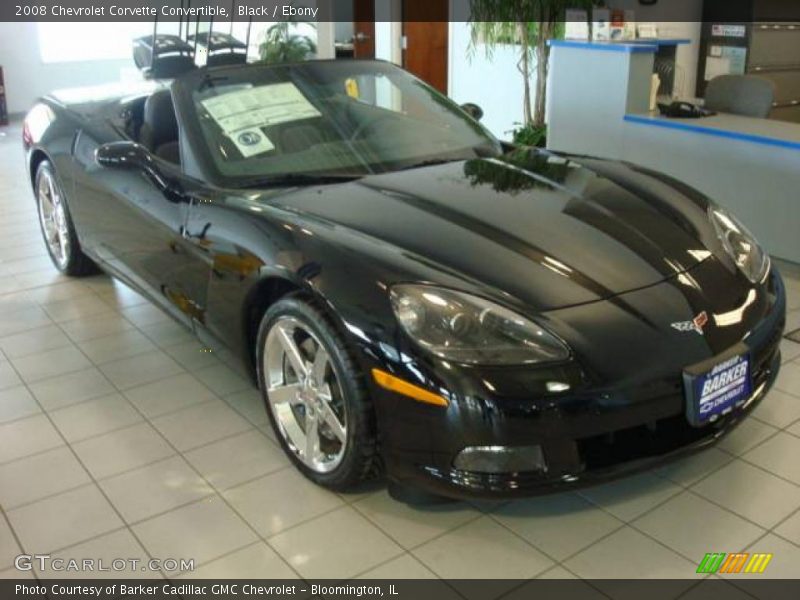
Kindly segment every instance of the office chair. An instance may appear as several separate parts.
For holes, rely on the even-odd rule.
[[[772,108],[775,95],[775,84],[769,80],[761,77],[749,75],[722,75],[711,80],[707,85],[705,97],[705,107],[714,111],[758,118],[767,118]]]

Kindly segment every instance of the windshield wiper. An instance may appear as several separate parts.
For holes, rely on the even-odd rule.
[[[399,171],[411,170],[412,169],[430,166],[438,165],[466,160],[462,158],[435,158],[425,160],[406,166],[400,168]]]
[[[278,175],[272,177],[256,178],[242,181],[241,187],[248,188],[273,187],[304,185],[310,185],[332,183],[339,183],[351,181],[362,178],[364,175],[354,174],[320,173],[321,174],[301,173],[291,173]]]

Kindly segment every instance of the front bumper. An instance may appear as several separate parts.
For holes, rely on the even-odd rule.
[[[455,498],[502,498],[535,495],[588,485],[651,468],[711,446],[737,426],[769,392],[780,367],[780,341],[785,322],[785,294],[780,276],[774,273],[769,284],[769,305],[744,338],[752,357],[753,393],[745,404],[711,424],[695,428],[687,421],[681,369],[700,360],[700,354],[674,355],[674,348],[665,349],[673,362],[654,359],[653,369],[635,381],[617,378],[606,385],[594,385],[560,397],[520,394],[520,390],[540,389],[543,379],[578,380],[587,378],[585,371],[577,373],[565,368],[557,372],[521,373],[509,370],[493,377],[476,370],[463,370],[451,378],[448,388],[456,391],[448,409],[422,405],[391,393],[377,390],[384,458],[390,480],[401,485]],[[547,470],[496,474],[477,473],[453,468],[454,457],[467,446],[541,446]],[[703,359],[723,353],[723,347],[708,354]]]

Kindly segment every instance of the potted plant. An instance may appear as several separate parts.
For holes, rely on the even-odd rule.
[[[260,61],[266,63],[284,63],[299,62],[307,59],[316,52],[317,48],[313,40],[308,36],[293,31],[290,27],[294,22],[284,21],[270,26],[265,32],[258,48]],[[310,23],[306,23],[310,28],[315,26]]]
[[[549,53],[548,39],[563,37],[563,22],[566,9],[590,9],[593,5],[598,4],[597,0],[470,0],[470,20],[471,36],[470,51],[474,52],[478,44],[483,44],[487,57],[491,59],[495,47],[501,44],[518,44],[520,56],[517,67],[523,78],[523,122],[512,131],[515,143],[544,146],[546,139],[545,115]],[[530,80],[534,64],[536,68],[536,88],[532,103]]]

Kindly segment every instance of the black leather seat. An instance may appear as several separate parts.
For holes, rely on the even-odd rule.
[[[178,126],[171,94],[169,90],[159,90],[147,98],[144,107],[144,115],[138,141],[154,154],[163,159],[178,164],[180,163],[180,159],[178,139]]]

